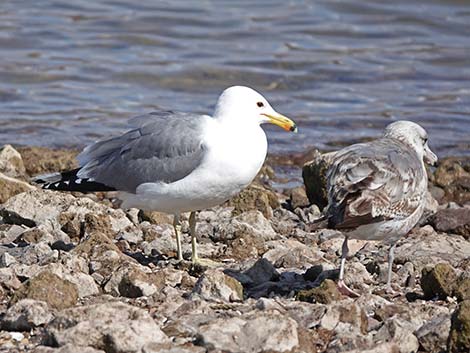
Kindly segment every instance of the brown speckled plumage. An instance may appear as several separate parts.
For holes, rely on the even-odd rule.
[[[427,135],[425,130],[417,124],[407,121],[398,121],[387,126],[383,137],[375,141],[349,146],[337,152],[327,173],[328,208],[326,213],[329,227],[341,230],[346,236],[343,244],[339,286],[347,294],[355,294],[343,284],[344,266],[348,251],[347,238],[371,240],[383,240],[391,244],[389,255],[389,264],[387,289],[391,290],[390,286],[394,247],[398,239],[406,234],[416,225],[423,213],[428,183],[424,162],[435,163],[437,158],[427,145]]]

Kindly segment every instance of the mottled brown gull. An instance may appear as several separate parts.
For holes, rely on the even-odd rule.
[[[344,294],[355,295],[344,283],[344,269],[348,251],[348,239],[382,240],[391,245],[388,258],[387,291],[391,291],[391,276],[395,245],[399,238],[405,235],[417,224],[423,213],[428,183],[425,162],[434,165],[437,161],[437,156],[428,148],[426,131],[418,124],[408,121],[397,121],[387,126],[382,138],[371,142],[352,145],[337,152],[334,156],[327,174],[328,208],[327,215],[329,227],[341,230],[345,236],[342,251],[338,286]]]
[[[39,177],[34,180],[45,189],[88,192],[117,190],[123,202],[121,207],[158,211],[174,214],[174,226],[176,234],[178,259],[182,261],[180,213],[191,212],[189,220],[192,248],[192,263],[211,263],[198,257],[196,242],[196,211],[221,204],[235,195],[252,182],[264,162],[267,152],[267,138],[260,124],[273,123],[289,131],[296,131],[295,123],[274,110],[263,96],[249,87],[235,86],[225,90],[218,99],[213,116],[170,112],[155,112],[132,119],[133,129],[122,135],[95,143],[85,148],[78,157],[80,168],[70,171]]]

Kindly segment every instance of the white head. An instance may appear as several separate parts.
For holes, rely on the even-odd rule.
[[[244,125],[271,123],[275,124],[288,131],[297,131],[296,124],[288,118],[276,112],[262,95],[249,87],[239,86],[233,86],[224,90],[220,96],[217,102],[214,113],[214,117],[224,121],[229,120]]]
[[[397,121],[390,124],[385,128],[384,137],[397,139],[410,146],[416,151],[420,158],[424,160],[427,164],[434,165],[437,163],[438,158],[431,150],[428,145],[428,136],[426,131],[419,125],[410,121]]]

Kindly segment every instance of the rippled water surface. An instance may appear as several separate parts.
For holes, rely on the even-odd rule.
[[[470,1],[368,1],[360,0],[338,1],[219,1],[43,0],[39,1],[3,0],[0,5],[0,142],[52,146],[80,146],[124,129],[128,117],[159,108],[210,113],[222,88],[235,84],[249,85],[265,94],[277,110],[295,119],[301,129],[298,135],[287,134],[273,127],[268,127],[272,153],[302,152],[308,148],[334,149],[338,145],[379,135],[384,126],[395,119],[409,119],[421,123],[430,133],[430,145],[441,155],[470,155]]]

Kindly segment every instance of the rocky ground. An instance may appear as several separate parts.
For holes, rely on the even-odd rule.
[[[0,352],[28,351],[40,353],[91,352],[123,353],[128,352],[394,352],[470,352],[470,164],[468,160],[446,159],[430,177],[432,184],[425,220],[397,245],[393,278],[394,296],[384,293],[387,246],[379,243],[351,241],[351,255],[346,268],[346,283],[362,295],[354,299],[341,296],[335,285],[342,237],[340,232],[315,227],[310,224],[321,216],[323,157],[313,153],[314,162],[303,167],[307,193],[303,187],[277,192],[268,187],[273,171],[267,166],[253,185],[232,201],[222,206],[198,213],[199,255],[220,262],[220,267],[208,269],[192,267],[189,261],[175,262],[175,241],[170,217],[163,214],[121,210],[113,207],[112,194],[74,195],[41,190],[27,183],[31,175],[74,166],[74,152],[4,146],[0,152]],[[185,257],[190,258],[189,236],[183,236]]]

